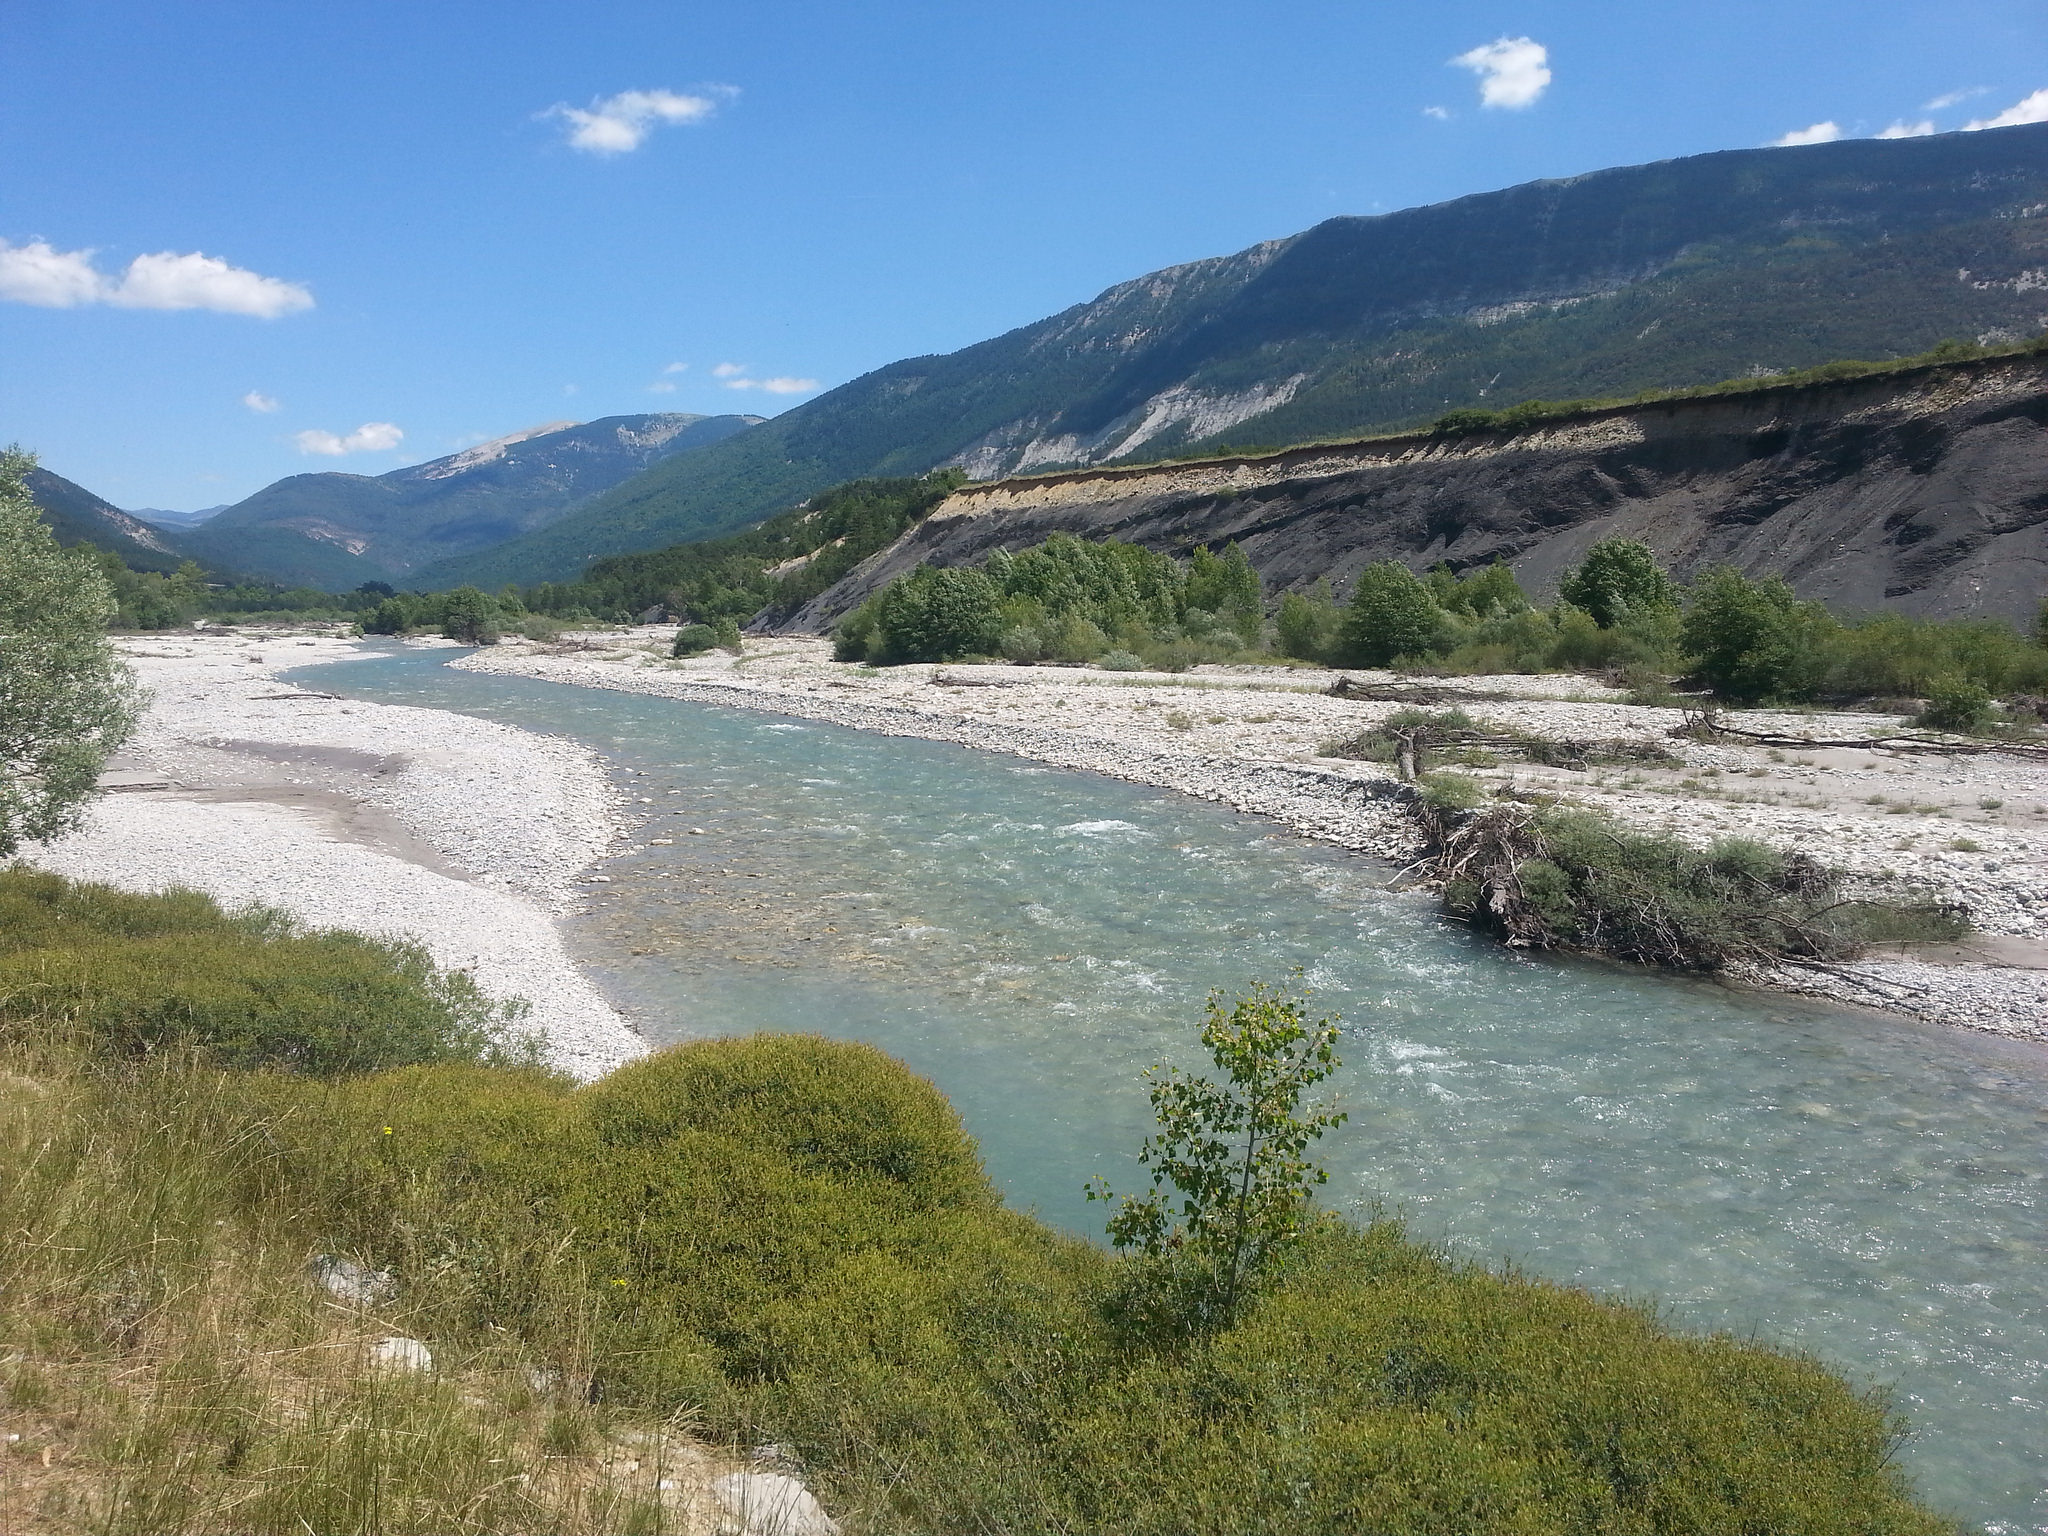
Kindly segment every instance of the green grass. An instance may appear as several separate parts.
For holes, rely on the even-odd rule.
[[[0,870],[0,1038],[80,1033],[108,1056],[131,1059],[182,1047],[197,1048],[224,1065],[285,1067],[312,1072],[372,1071],[410,1062],[520,1053],[516,1010],[492,1004],[461,974],[439,972],[419,947],[344,933],[307,932],[282,913],[259,909],[230,914],[196,891],[141,897],[17,867]]]
[[[55,1458],[14,1457],[0,1512],[11,1532],[600,1532],[663,1529],[647,1488],[606,1470],[629,1435],[688,1429],[709,1446],[781,1445],[848,1532],[1386,1533],[1941,1532],[1892,1465],[1900,1427],[1881,1398],[1857,1392],[1819,1363],[1734,1337],[1685,1335],[1641,1307],[1445,1258],[1386,1222],[1319,1221],[1288,1268],[1227,1329],[1163,1329],[1143,1304],[1149,1271],[1003,1207],[953,1109],[931,1085],[871,1048],[800,1036],[684,1045],[582,1087],[533,1068],[442,1058],[363,1075],[274,1057],[259,1071],[233,1067],[197,1040],[136,1056],[106,1048],[122,1033],[27,1021],[0,1045],[0,1410]],[[396,1278],[395,1296],[366,1310],[329,1303],[307,1280],[307,1258],[340,1252]],[[431,1377],[384,1377],[364,1367],[363,1345],[386,1332],[426,1339],[438,1362]],[[37,935],[44,953],[67,940],[61,900]],[[81,943],[106,942],[98,920],[78,924]]]

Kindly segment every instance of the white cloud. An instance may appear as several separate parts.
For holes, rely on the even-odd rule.
[[[1789,147],[1830,143],[1841,139],[1845,135],[1839,124],[1831,120],[1814,123],[1806,128],[1788,132],[1773,142],[1773,147]]]
[[[1931,99],[1923,105],[1922,111],[1942,111],[1968,100],[1988,93],[1991,88],[1981,86],[1948,92]]]
[[[403,431],[392,423],[366,423],[344,436],[317,429],[294,433],[293,441],[302,454],[329,456],[338,456],[358,452],[381,452],[396,448],[404,437]]]
[[[66,308],[99,301],[104,280],[91,264],[92,251],[60,252],[42,240],[16,247],[0,239],[0,300],[46,307]]]
[[[1491,43],[1479,46],[1448,61],[1450,65],[1470,69],[1480,77],[1480,96],[1482,107],[1522,109],[1535,103],[1552,81],[1546,48],[1527,37],[1510,38],[1504,36]]]
[[[164,252],[136,257],[106,300],[121,307],[170,310],[199,309],[269,318],[313,307],[313,298],[305,287],[234,267],[223,260],[198,253],[182,254]]]
[[[2003,112],[1991,118],[1973,121],[1965,125],[1965,132],[2048,122],[2048,87],[2034,92]]]
[[[163,252],[136,257],[118,278],[109,277],[93,266],[91,249],[63,252],[40,240],[16,247],[0,239],[0,299],[46,307],[67,308],[90,304],[157,310],[201,309],[268,319],[313,307],[313,297],[304,286],[264,276],[201,253]]]
[[[1937,131],[1934,123],[1930,119],[1912,123],[1897,120],[1874,137],[1883,140],[1902,139],[1933,135]]]
[[[568,125],[567,143],[580,151],[607,156],[628,153],[639,148],[657,126],[701,122],[716,112],[720,99],[737,94],[735,87],[707,87],[711,94],[687,95],[664,90],[633,90],[594,100],[588,110],[559,103],[540,116],[562,118]]]
[[[280,408],[280,403],[276,398],[268,396],[259,391],[252,390],[241,397],[241,401],[250,411],[263,414],[274,413]]]
[[[1448,121],[1451,116],[1449,110],[1441,106],[1431,105],[1421,109],[1422,115],[1437,121]]]
[[[720,379],[726,379],[741,376],[746,372],[745,366],[727,362],[721,362],[712,369],[712,377]]]
[[[673,382],[666,380],[658,380],[647,386],[648,392],[662,394],[673,394],[676,390],[676,386]]]
[[[745,390],[757,389],[776,394],[791,394],[812,392],[818,388],[819,381],[815,379],[779,376],[760,380],[748,378],[728,378],[724,386],[730,389]]]
[[[690,365],[685,362],[672,362],[664,367],[662,371],[666,376],[686,372]]]

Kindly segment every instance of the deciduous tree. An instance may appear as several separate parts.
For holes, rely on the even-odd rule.
[[[132,733],[141,697],[105,632],[118,607],[110,585],[89,553],[63,550],[41,520],[24,481],[35,460],[17,447],[0,451],[0,858],[13,854],[22,842],[48,839],[73,828],[109,756]]]
[[[1115,1245],[1184,1267],[1194,1284],[1194,1320],[1229,1324],[1241,1303],[1299,1237],[1306,1221],[1310,1194],[1328,1175],[1305,1154],[1309,1144],[1347,1117],[1329,1109],[1302,1110],[1302,1094],[1337,1070],[1337,1024],[1329,1018],[1308,1019],[1306,997],[1258,984],[1226,1005],[1223,993],[1212,994],[1201,1036],[1224,1082],[1154,1066],[1146,1075],[1159,1130],[1142,1145],[1138,1160],[1152,1171],[1152,1187],[1145,1195],[1117,1197],[1100,1178],[1088,1186],[1089,1199],[1117,1202],[1107,1230]]]

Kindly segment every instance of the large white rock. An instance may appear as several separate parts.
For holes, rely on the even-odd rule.
[[[725,1475],[713,1480],[710,1489],[723,1514],[719,1529],[721,1536],[839,1536],[839,1528],[798,1479],[779,1473],[750,1471]]]
[[[433,1370],[433,1360],[430,1349],[422,1341],[402,1336],[387,1336],[372,1345],[369,1353],[371,1368],[375,1370],[425,1372]]]
[[[375,1271],[345,1256],[322,1254],[312,1259],[309,1268],[316,1282],[338,1301],[360,1306],[369,1306],[388,1301],[396,1294],[395,1280],[388,1271]]]

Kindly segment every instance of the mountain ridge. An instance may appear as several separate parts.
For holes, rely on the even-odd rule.
[[[403,577],[427,562],[481,548],[545,526],[651,464],[716,443],[763,420],[755,416],[655,413],[540,424],[432,460],[370,476],[328,470],[288,476],[178,534],[178,542],[200,558],[274,579],[337,588]]]
[[[1453,408],[1543,396],[1624,395],[1854,357],[1911,356],[1945,337],[2019,338],[2048,324],[2038,279],[2048,266],[2048,124],[1917,139],[1730,151],[1536,182],[1383,215],[1332,219],[1292,236],[1128,280],[1057,314],[953,353],[891,362],[710,450],[635,475],[547,529],[421,571],[438,582],[569,579],[590,559],[745,527],[839,480],[960,464],[981,475],[1242,442],[1276,443],[1413,426]]]
[[[44,521],[65,547],[83,543],[116,554],[133,569],[166,572],[176,570],[186,556],[175,540],[140,518],[118,508],[78,484],[39,466],[28,471],[25,484]]]

